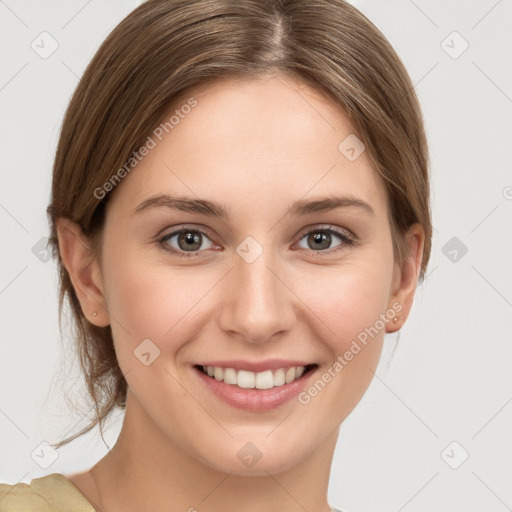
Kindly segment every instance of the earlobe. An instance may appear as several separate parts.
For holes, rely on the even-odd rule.
[[[405,236],[409,249],[409,254],[401,268],[396,263],[393,284],[393,288],[388,307],[391,308],[395,304],[394,310],[396,310],[396,303],[401,305],[400,312],[389,322],[386,328],[386,332],[390,333],[398,331],[404,324],[409,314],[411,309],[420,272],[423,255],[423,251],[425,236],[423,227],[418,224],[414,224],[408,230]]]
[[[70,276],[71,281],[85,317],[95,325],[103,327],[110,324],[99,264],[92,251],[89,242],[83,234],[80,226],[68,219],[58,218],[56,224],[60,255],[64,265]]]

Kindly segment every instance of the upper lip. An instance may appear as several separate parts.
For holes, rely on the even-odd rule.
[[[226,368],[232,368],[236,370],[241,370],[250,371],[256,373],[268,370],[275,370],[280,368],[284,368],[306,366],[313,364],[313,363],[307,361],[275,359],[271,359],[260,361],[236,360],[208,361],[197,363],[200,366],[206,366]]]

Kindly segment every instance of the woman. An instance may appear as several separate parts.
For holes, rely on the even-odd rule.
[[[357,9],[340,0],[242,0],[151,0],[138,7],[117,26],[97,52],[80,81],[65,116],[55,160],[51,203],[48,209],[54,254],[60,267],[61,301],[69,300],[75,318],[79,355],[97,417],[84,431],[55,445],[59,447],[103,422],[116,407],[126,408],[123,427],[115,447],[90,470],[67,477],[55,473],[26,484],[0,485],[0,510],[17,510],[50,502],[53,510],[211,510],[330,511],[327,494],[330,467],[340,427],[369,386],[380,356],[384,335],[401,329],[408,316],[418,281],[423,278],[431,247],[427,148],[420,109],[408,74],[384,36]]]

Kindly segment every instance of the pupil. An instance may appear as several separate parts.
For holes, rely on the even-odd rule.
[[[330,236],[328,233],[322,232],[318,232],[314,234],[311,237],[314,244],[318,244],[322,246],[319,248],[328,248],[330,244]],[[317,249],[320,247],[316,247]]]
[[[181,234],[179,238],[180,242],[185,242],[185,246],[182,250],[187,250],[198,249],[201,245],[200,239],[200,235],[198,233],[194,234],[193,232],[185,232]],[[197,244],[196,248],[194,246]]]

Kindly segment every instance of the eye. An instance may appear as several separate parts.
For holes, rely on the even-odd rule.
[[[165,250],[176,254],[181,257],[191,257],[195,255],[194,253],[200,252],[204,250],[212,248],[214,245],[205,232],[196,228],[184,228],[167,234],[159,239],[158,242]]]
[[[172,253],[180,257],[191,257],[198,256],[202,251],[216,247],[205,231],[197,228],[183,228],[171,232],[158,239],[157,243],[167,251]],[[326,252],[331,253],[356,244],[356,241],[347,233],[337,228],[330,226],[319,226],[310,230],[303,234],[300,240],[306,239],[306,248],[299,242],[300,248],[317,252]],[[332,243],[337,240],[340,241],[332,247]],[[329,251],[333,247],[338,248],[333,251]]]
[[[317,252],[331,252],[326,250],[332,248],[332,244],[337,239],[341,241],[334,246],[339,248],[332,252],[334,252],[343,248],[353,246],[355,243],[354,239],[347,233],[331,226],[319,226],[309,231],[302,235],[301,241],[306,238],[306,246],[301,246],[299,241],[299,246],[304,249],[308,249]]]

